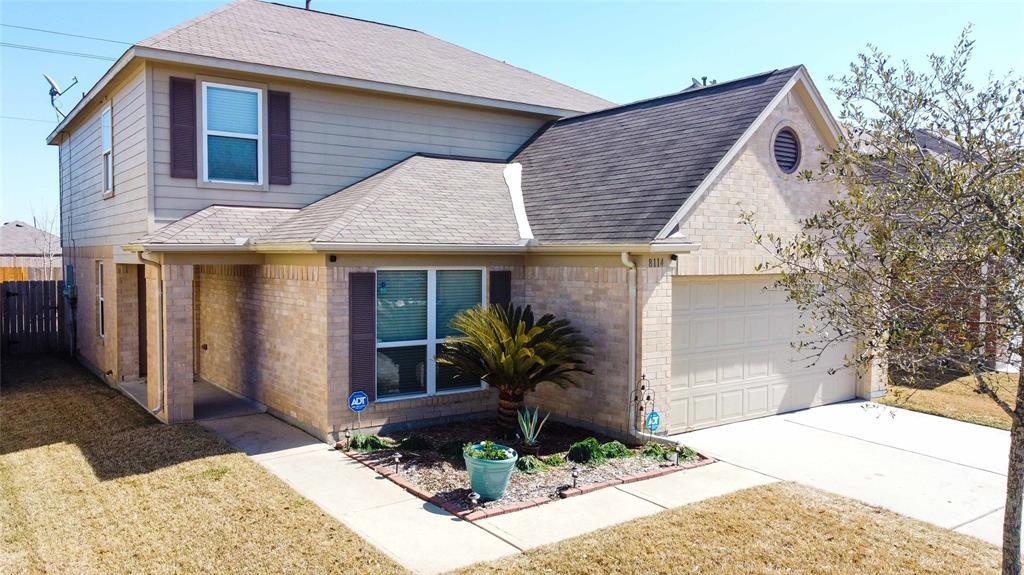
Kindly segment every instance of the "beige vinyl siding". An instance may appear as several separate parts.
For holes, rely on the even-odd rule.
[[[285,207],[302,207],[387,167],[417,152],[496,158],[507,158],[548,119],[543,117],[341,89],[296,83],[270,82],[267,89],[286,91],[291,94],[292,185],[271,185],[265,190],[243,190],[198,186],[195,180],[170,177],[169,126],[169,80],[170,76],[195,78],[195,71],[161,66],[153,69],[153,137],[155,198],[154,217],[157,225],[183,217],[214,204]],[[229,80],[223,71],[209,71],[203,75]],[[253,77],[239,77],[244,81],[254,81]]]
[[[63,246],[73,246],[121,245],[144,235],[147,230],[147,185],[146,86],[144,69],[140,66],[113,90],[112,95],[88,111],[83,122],[71,128],[70,135],[60,135],[62,230]],[[103,156],[101,148],[100,117],[109,104],[112,109],[112,139],[114,196],[103,199]]]

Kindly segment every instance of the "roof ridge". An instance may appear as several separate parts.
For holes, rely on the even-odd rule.
[[[281,7],[315,13],[362,22],[410,31],[425,34],[425,33],[419,30],[402,26],[360,18],[324,11],[317,10],[310,8],[305,8],[267,0],[256,0],[265,4],[269,4]]]
[[[249,2],[252,0],[234,0],[232,1],[177,25],[165,30],[161,31],[154,35],[143,39],[135,43],[136,46],[141,46],[146,42],[161,42],[174,36],[179,33],[184,31],[219,14],[236,5]]]
[[[683,99],[693,96],[704,95],[713,90],[731,86],[735,84],[760,78],[767,78],[779,73],[794,73],[804,65],[797,65],[790,67],[763,72],[693,89],[688,88],[680,91],[644,99],[612,107],[576,115],[556,120],[553,125],[572,123],[577,120],[582,120],[627,111],[647,105],[654,105],[669,101],[675,98]]]
[[[336,192],[332,196],[342,193],[361,183],[368,182],[375,177],[379,176],[379,180],[369,187],[367,196],[373,196],[369,201],[360,206],[358,204],[345,212],[339,217],[334,219],[329,225],[324,227],[319,233],[315,235],[312,241],[319,241],[326,235],[335,235],[346,225],[358,218],[378,201],[383,184],[390,180],[397,174],[404,172],[412,164],[411,160],[419,156],[414,154],[382,171]]]

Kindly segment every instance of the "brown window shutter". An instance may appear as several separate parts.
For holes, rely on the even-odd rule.
[[[286,92],[268,91],[269,152],[269,180],[271,184],[290,185],[291,181],[290,115],[290,94]]]
[[[489,273],[489,304],[508,305],[511,301],[511,271],[505,270],[494,270]]]
[[[171,164],[170,171],[171,177],[182,178],[197,178],[197,115],[195,81],[190,79],[170,77],[170,160]]]
[[[363,390],[369,397],[370,401],[375,401],[376,377],[376,342],[375,323],[376,293],[376,274],[372,272],[349,272],[349,327],[350,393]]]

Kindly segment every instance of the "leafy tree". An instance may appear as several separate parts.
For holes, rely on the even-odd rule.
[[[510,306],[479,306],[463,311],[451,320],[450,326],[460,332],[460,336],[447,338],[436,356],[439,363],[452,366],[464,377],[483,380],[499,390],[498,425],[501,432],[507,436],[514,434],[517,423],[516,415],[523,404],[525,394],[543,383],[552,383],[564,388],[577,383],[576,375],[583,373],[589,374],[593,371],[585,367],[583,358],[590,354],[590,343],[569,321],[546,314],[536,321],[531,306]]]
[[[989,77],[983,86],[973,86],[966,78],[973,47],[968,27],[949,56],[931,55],[928,69],[920,73],[905,62],[896,65],[873,45],[852,64],[848,74],[836,80],[845,134],[816,171],[802,173],[803,178],[831,182],[844,192],[825,211],[802,222],[802,229],[794,238],[758,233],[755,214],[744,214],[758,241],[773,254],[765,268],[781,272],[780,285],[808,318],[800,346],[812,356],[841,341],[856,341],[858,353],[846,360],[850,367],[874,363],[911,377],[927,377],[946,370],[972,374],[978,391],[999,404],[1012,420],[1003,542],[1003,574],[1020,574],[1021,497],[1024,484],[1024,379],[1020,379],[1014,405],[1001,400],[987,375],[996,360],[1020,367],[1024,319],[1024,85],[1018,77]]]

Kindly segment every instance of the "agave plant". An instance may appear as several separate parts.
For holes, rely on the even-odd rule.
[[[524,408],[516,413],[523,444],[532,447],[536,445],[540,432],[550,413],[546,414],[543,419],[539,419],[539,407],[534,409],[532,415],[527,407]]]
[[[499,391],[498,422],[499,430],[507,437],[515,433],[516,414],[522,406],[525,394],[543,383],[552,383],[564,388],[579,383],[576,378],[581,373],[591,374],[592,370],[585,366],[583,358],[590,355],[591,343],[568,321],[546,313],[537,321],[530,306],[492,305],[488,307],[478,306],[465,310],[454,317],[449,325],[461,335],[447,338],[436,355],[439,363],[452,366],[464,377],[483,380]]]

